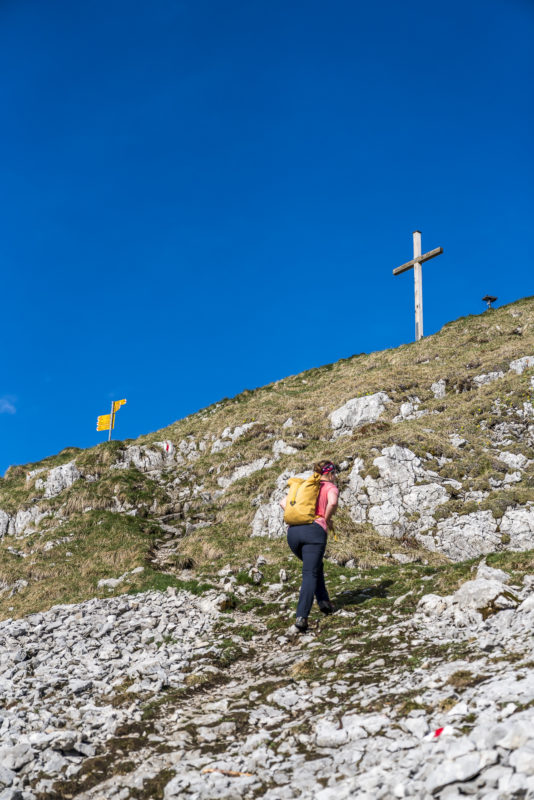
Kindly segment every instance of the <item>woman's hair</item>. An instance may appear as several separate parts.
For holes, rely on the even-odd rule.
[[[314,472],[320,474],[318,475],[328,474],[333,471],[337,471],[337,467],[331,460],[326,459],[318,462],[314,464],[313,468]]]

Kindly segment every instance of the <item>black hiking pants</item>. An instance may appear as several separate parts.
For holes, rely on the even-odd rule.
[[[318,603],[329,602],[329,596],[325,584],[323,566],[323,558],[326,547],[327,536],[322,526],[314,522],[314,523],[289,527],[287,535],[288,544],[293,553],[302,561],[302,581],[296,615],[298,617],[308,618],[315,597]]]

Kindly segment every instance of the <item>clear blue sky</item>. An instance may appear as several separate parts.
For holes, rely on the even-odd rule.
[[[425,334],[459,316],[482,311],[484,293],[499,295],[499,305],[534,293],[531,246],[534,199],[534,54],[534,3],[529,0],[329,0],[268,0],[159,0],[155,4],[131,1],[4,0],[0,5],[1,196],[0,233],[3,345],[0,362],[0,474],[11,464],[31,462],[70,445],[91,446],[106,436],[95,432],[96,415],[108,412],[110,398],[129,400],[118,416],[117,438],[133,437],[161,427],[223,397],[359,352],[381,349],[414,339],[412,272],[393,279],[392,269],[412,257],[412,230],[422,230],[424,251],[443,245],[445,254],[423,267]]]

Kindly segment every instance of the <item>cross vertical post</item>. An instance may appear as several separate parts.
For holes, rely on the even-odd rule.
[[[413,238],[414,272],[415,315],[415,336],[417,342],[423,337],[423,308],[422,285],[422,263],[416,259],[421,256],[421,231],[413,231]]]
[[[413,248],[414,258],[410,261],[393,270],[393,275],[395,276],[411,269],[414,270],[415,321],[415,337],[417,342],[423,338],[423,306],[422,283],[422,264],[427,261],[443,253],[443,247],[438,247],[422,255],[421,248],[421,231],[413,231]]]

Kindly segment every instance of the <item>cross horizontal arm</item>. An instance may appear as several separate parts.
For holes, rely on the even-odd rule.
[[[439,247],[426,253],[398,267],[393,270],[393,275],[397,275],[402,273],[414,267],[415,263],[422,263],[431,259],[443,253],[443,247]]]

